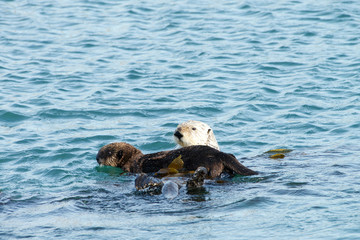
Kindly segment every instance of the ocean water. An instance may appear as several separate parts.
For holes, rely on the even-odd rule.
[[[360,239],[360,5],[354,0],[230,1],[120,1],[110,0],[16,1],[0,1],[0,222],[0,239],[321,239]],[[124,141],[134,145],[146,153],[174,149],[173,132],[178,124],[189,119],[200,120],[212,126],[222,151],[232,153],[246,166],[260,172],[258,176],[246,177],[237,176],[223,184],[208,180],[203,191],[188,194],[182,187],[178,196],[170,200],[161,195],[153,196],[136,192],[134,185],[135,175],[122,174],[120,169],[97,166],[95,156],[100,147],[111,142]],[[264,152],[275,148],[293,149],[284,159],[270,159]]]

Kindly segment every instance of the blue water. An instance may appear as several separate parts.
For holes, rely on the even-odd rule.
[[[91,1],[9,0],[0,2],[0,219],[0,239],[32,238],[37,239],[360,239],[360,6],[358,1],[346,0],[239,1],[229,0],[207,1],[135,1],[96,0]],[[160,195],[152,196],[135,192],[134,175],[121,175],[120,169],[97,166],[95,156],[100,147],[110,142],[127,141],[147,153],[176,148],[171,136],[177,124],[190,119],[203,121],[212,126],[222,151],[235,154],[242,163],[261,173],[254,177],[237,177],[223,184],[207,181],[204,192],[188,194],[183,187],[175,199],[169,200]],[[294,149],[283,159],[271,159],[263,152],[276,148]]]

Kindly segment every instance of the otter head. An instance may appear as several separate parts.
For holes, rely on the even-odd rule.
[[[117,142],[119,143],[113,143],[103,146],[98,152],[96,159],[99,164],[100,165],[104,165],[123,168],[122,169],[125,171],[130,171],[130,169],[133,163],[139,158],[143,155],[142,152],[133,146],[127,143],[121,142]]]
[[[191,120],[186,122],[185,122],[178,125],[174,133],[174,136],[175,142],[179,144],[180,146],[185,147],[195,145],[206,145],[214,148],[218,150],[219,150],[219,147],[214,134],[211,128],[206,124],[202,122],[198,121]]]

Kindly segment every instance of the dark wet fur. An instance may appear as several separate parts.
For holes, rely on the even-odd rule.
[[[204,167],[207,169],[208,173],[207,177],[214,178],[220,176],[223,172],[227,173],[231,176],[235,174],[244,175],[254,175],[258,173],[242,165],[232,154],[228,154],[207,146],[190,146],[170,151],[166,151],[143,155],[140,150],[127,143],[112,143],[100,149],[97,156],[97,160],[100,164],[113,166],[123,168],[123,170],[135,173],[149,173],[156,172],[163,168],[167,168],[172,161],[181,155],[181,158],[184,163],[182,171],[194,171],[199,167]]]

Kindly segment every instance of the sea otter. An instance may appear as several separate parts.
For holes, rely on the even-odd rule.
[[[185,171],[194,171],[199,167],[205,167],[207,171],[207,177],[212,178],[219,177],[223,172],[232,175],[236,174],[245,175],[254,175],[258,173],[244,166],[236,159],[234,155],[225,153],[208,146],[200,145],[185,147],[169,151],[165,151],[144,155],[140,150],[129,144],[124,142],[118,142],[106,145],[100,149],[96,157],[97,161],[100,165],[105,165],[122,168],[125,171],[135,173],[148,173],[157,172],[161,169],[168,168],[174,159],[181,158],[183,163],[182,170]]]
[[[204,145],[212,147],[218,150],[220,150],[214,134],[212,129],[206,124],[202,122],[193,120],[189,120],[178,125],[174,133],[174,139],[176,143],[183,147],[186,147],[196,145]]]

